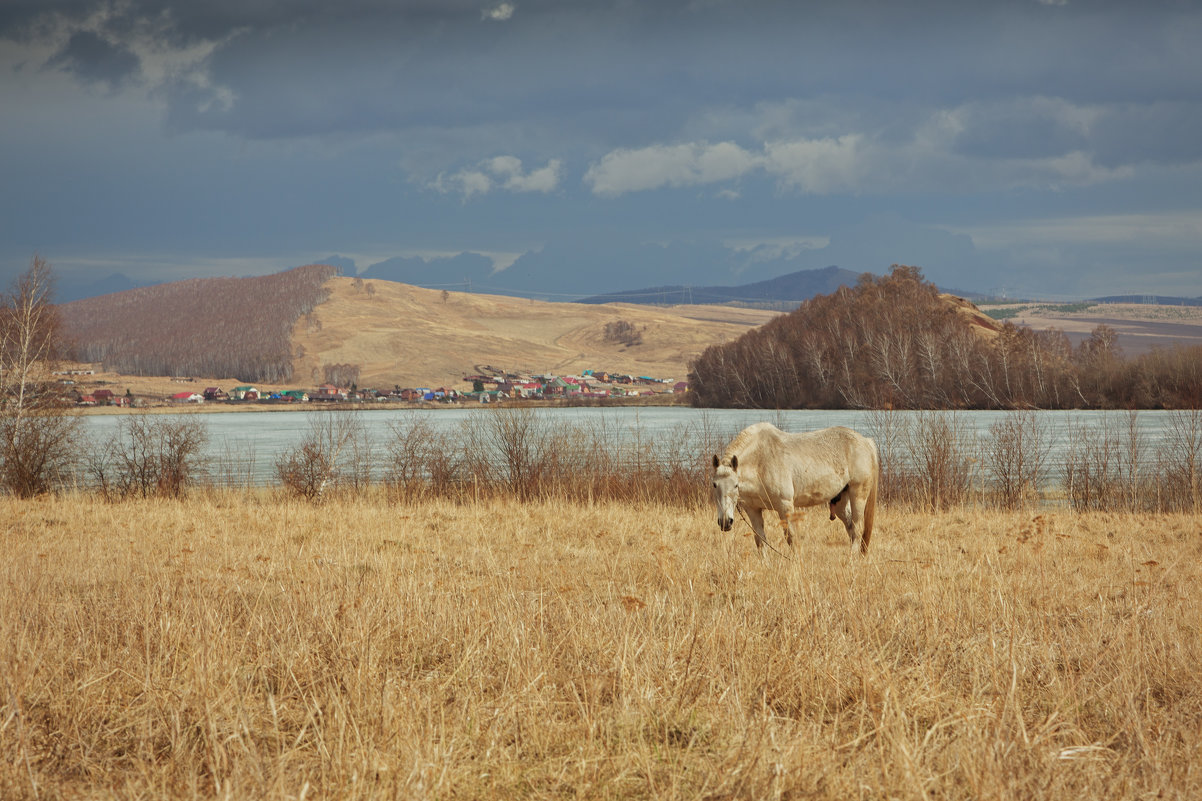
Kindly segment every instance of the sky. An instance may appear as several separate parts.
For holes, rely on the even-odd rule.
[[[424,268],[423,284],[534,291],[550,299],[663,285],[732,285],[829,265],[883,275],[894,262],[919,266],[930,281],[960,291],[1067,300],[1125,293],[1202,296],[1202,1],[1043,0],[785,2],[781,0],[340,0],[2,0],[0,15],[0,279],[15,276],[37,254],[49,261],[65,290],[118,272],[138,282],[269,273],[312,262],[336,261],[350,274],[391,259]],[[472,277],[462,274],[468,262],[485,265]]]

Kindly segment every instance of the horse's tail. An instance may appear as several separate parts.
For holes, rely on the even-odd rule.
[[[872,454],[872,474],[870,478],[870,487],[864,510],[863,529],[860,546],[862,554],[866,554],[868,549],[873,530],[878,488],[880,480],[880,469],[879,456],[874,442],[870,439]]]

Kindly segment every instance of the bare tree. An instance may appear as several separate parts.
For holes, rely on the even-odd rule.
[[[62,482],[69,472],[74,459],[78,418],[54,383],[52,375],[60,344],[60,331],[57,314],[51,300],[53,282],[49,263],[35,255],[28,270],[18,278],[10,292],[0,298],[0,465],[0,484],[18,496],[27,497],[49,491]]]

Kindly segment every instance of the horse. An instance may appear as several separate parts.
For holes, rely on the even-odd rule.
[[[763,557],[764,532],[763,511],[770,508],[779,516],[788,544],[792,546],[797,523],[796,509],[828,503],[831,520],[840,519],[847,530],[853,552],[858,544],[861,553],[866,553],[872,535],[880,468],[879,455],[874,441],[846,427],[838,426],[805,433],[786,433],[769,423],[761,422],[747,427],[732,440],[721,457],[713,455],[713,491],[721,531],[732,529],[736,509],[744,511],[755,533],[758,553]]]

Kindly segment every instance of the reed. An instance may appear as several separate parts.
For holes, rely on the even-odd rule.
[[[420,498],[397,502],[379,487],[310,504],[281,490],[194,491],[181,500],[152,497],[108,501],[87,493],[0,501],[0,683],[0,798],[105,798],[655,798],[1195,798],[1202,795],[1202,636],[1202,532],[1196,516],[980,511],[913,512],[885,506],[868,557],[851,557],[841,526],[814,509],[796,549],[760,560],[744,525],[722,535],[702,503]]]

